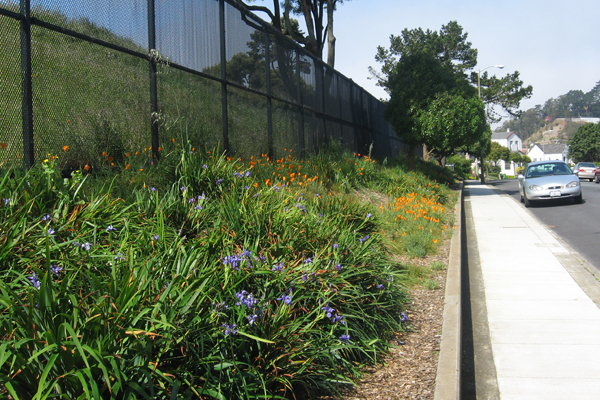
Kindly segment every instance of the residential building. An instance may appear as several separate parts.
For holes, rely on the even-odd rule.
[[[514,131],[507,130],[506,132],[494,132],[492,135],[492,142],[496,142],[503,146],[508,148],[511,153],[516,152],[522,152],[523,145],[522,140]],[[516,166],[514,162],[510,161],[500,160],[499,164],[501,167],[501,173],[507,175],[516,176]]]
[[[568,146],[565,144],[532,144],[528,150],[527,154],[532,161],[558,160],[568,162],[572,162],[568,158]]]

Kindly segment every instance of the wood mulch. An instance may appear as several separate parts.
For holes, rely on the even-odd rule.
[[[446,274],[446,270],[434,271],[430,279],[439,282],[438,288],[432,290],[421,287],[417,287],[410,290],[411,301],[407,304],[407,314],[409,318],[409,332],[399,332],[392,342],[394,346],[389,353],[383,357],[383,362],[365,369],[363,377],[357,382],[355,388],[343,391],[340,396],[326,398],[333,400],[417,399],[422,400],[433,399],[435,388],[435,383],[442,328]],[[442,245],[438,254],[433,256],[417,259],[402,260],[412,264],[430,265],[433,261],[443,261],[447,266],[448,262],[450,241],[448,238]]]

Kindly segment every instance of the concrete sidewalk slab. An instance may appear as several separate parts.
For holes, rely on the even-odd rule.
[[[484,289],[490,340],[500,395],[502,400],[600,399],[600,309],[573,278],[572,265],[565,269],[565,261],[571,254],[571,250],[520,204],[510,197],[498,194],[492,187],[485,185],[469,185],[467,190],[477,242]]]

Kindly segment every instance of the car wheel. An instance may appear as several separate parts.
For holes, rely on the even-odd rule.
[[[578,196],[574,197],[575,204],[582,204],[583,199],[582,198],[582,194],[581,192]]]
[[[527,198],[526,194],[523,195],[523,200],[525,207],[527,207],[528,208],[533,206],[533,202]]]

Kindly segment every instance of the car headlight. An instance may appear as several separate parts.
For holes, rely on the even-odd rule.
[[[530,190],[535,191],[543,190],[543,187],[538,185],[530,185],[529,188]]]
[[[570,188],[579,186],[579,182],[577,181],[573,181],[566,185],[566,187]]]

